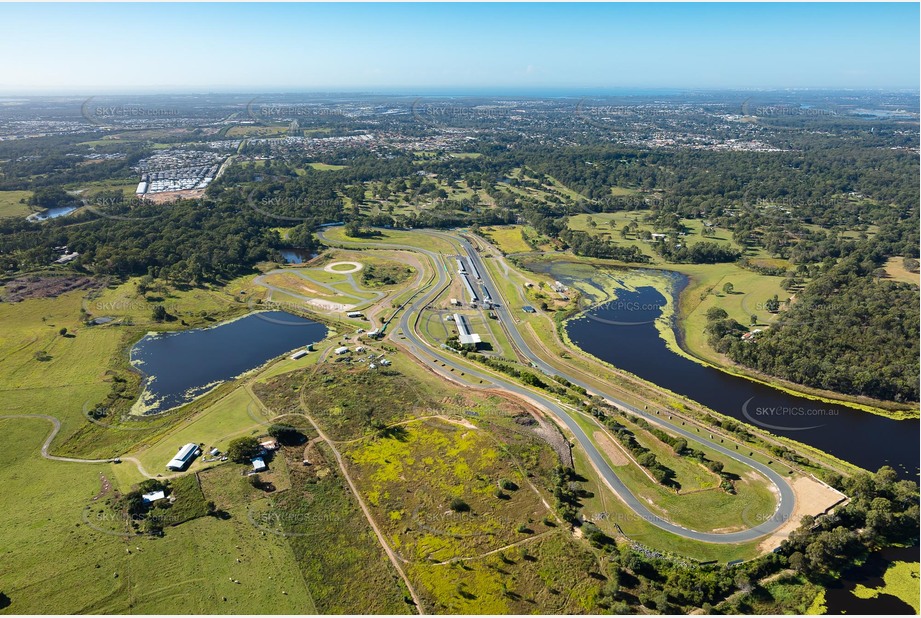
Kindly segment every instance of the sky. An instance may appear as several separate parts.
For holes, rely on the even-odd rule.
[[[351,91],[420,94],[453,90],[491,92],[665,88],[700,89],[794,88],[919,89],[919,3],[713,4],[235,4],[103,4],[0,4],[0,59],[0,94],[30,93],[190,92]]]

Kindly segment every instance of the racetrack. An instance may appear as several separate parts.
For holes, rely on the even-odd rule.
[[[792,515],[795,505],[794,492],[787,480],[768,466],[658,416],[636,408],[604,392],[598,393],[618,407],[665,427],[671,432],[700,443],[764,475],[773,484],[778,503],[775,513],[756,526],[744,530],[724,533],[704,532],[689,529],[668,521],[653,513],[626,487],[592,440],[588,437],[569,411],[556,401],[521,385],[462,364],[452,355],[425,343],[416,330],[419,312],[441,294],[449,281],[446,267],[441,267],[443,256],[428,250],[398,247],[419,252],[431,259],[438,277],[426,293],[418,295],[400,316],[398,328],[406,338],[405,348],[445,378],[478,388],[499,388],[513,393],[547,410],[565,424],[606,483],[637,516],[662,529],[685,538],[712,543],[741,543],[761,538],[783,526]],[[596,393],[598,388],[588,386],[576,376],[568,375],[548,365],[530,351],[517,329],[499,287],[495,285],[477,253],[466,239],[439,232],[426,231],[426,233],[443,238],[458,246],[475,264],[484,284],[499,303],[493,307],[517,348],[539,370],[548,376],[559,376]],[[381,243],[342,243],[346,246],[391,248],[396,246]]]

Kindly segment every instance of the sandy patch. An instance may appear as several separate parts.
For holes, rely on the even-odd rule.
[[[324,267],[324,271],[339,274],[349,274],[357,272],[363,268],[363,264],[358,262],[346,261],[342,261],[338,262],[334,262],[329,264]],[[341,270],[334,267],[339,266],[350,266],[353,268]]]
[[[305,300],[304,302],[325,311],[334,312],[346,312],[354,310],[357,305],[352,305],[333,302],[315,298],[313,299]]]
[[[600,431],[593,432],[593,439],[609,459],[614,466],[624,466],[630,463],[626,455],[623,451],[620,446],[615,443],[608,435]]]
[[[329,296],[329,294],[316,289],[307,284],[305,280],[296,276],[284,274],[268,274],[265,279],[270,284],[293,291],[302,295],[317,296]]]
[[[464,419],[453,418],[441,415],[439,415],[435,418],[438,418],[446,422],[464,427],[469,429],[478,430],[479,428],[468,420]]]
[[[826,512],[834,506],[846,500],[846,496],[841,493],[809,476],[800,476],[790,482],[795,496],[795,503],[793,512],[788,521],[765,538],[759,545],[759,551],[765,552],[773,550],[795,530],[799,527],[801,519],[806,515],[817,516]]]
[[[146,200],[156,204],[166,203],[181,199],[198,199],[204,196],[206,189],[192,189],[188,190],[172,191],[165,192],[149,193],[139,196]]]

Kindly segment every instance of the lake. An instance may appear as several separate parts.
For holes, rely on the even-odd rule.
[[[567,331],[572,341],[583,350],[617,367],[691,399],[720,413],[809,445],[873,472],[883,465],[892,465],[903,478],[915,478],[918,472],[919,450],[919,424],[917,420],[898,421],[842,405],[810,400],[694,362],[670,350],[654,324],[667,300],[654,287],[641,287],[634,291],[618,290],[618,303],[606,303],[567,323]],[[673,278],[680,288],[686,280]],[[565,279],[555,274],[557,278],[565,283]]]
[[[232,379],[285,353],[322,340],[328,331],[323,324],[282,311],[253,312],[244,317],[208,328],[174,332],[148,334],[132,347],[130,355],[132,365],[144,374],[144,389],[138,404],[146,415],[161,413],[185,404],[203,395],[221,383]]]
[[[77,210],[77,207],[62,207],[58,208],[50,208],[38,213],[34,213],[26,217],[28,221],[42,221],[65,216]]]

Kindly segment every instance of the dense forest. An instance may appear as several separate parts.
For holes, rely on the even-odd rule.
[[[0,267],[7,271],[26,271],[43,267],[57,257],[53,247],[64,246],[81,254],[74,265],[77,269],[93,274],[125,276],[150,274],[170,281],[194,284],[228,279],[251,272],[256,262],[276,257],[276,250],[284,246],[275,228],[279,221],[242,207],[238,204],[198,200],[175,202],[169,205],[137,205],[132,208],[109,208],[104,218],[91,213],[81,216],[82,223],[65,225],[56,219],[45,225],[33,225],[20,222],[0,222],[6,251],[0,255]],[[304,249],[315,249],[315,237],[295,229],[293,235]]]
[[[749,341],[740,340],[739,334],[747,330],[726,317],[714,313],[708,327],[712,346],[738,362],[763,372],[809,386],[852,395],[864,395],[885,400],[906,402],[919,400],[919,349],[918,326],[920,320],[917,288],[901,283],[879,280],[876,276],[880,255],[865,250],[845,257],[827,272],[811,282],[780,317],[777,324]],[[765,298],[769,310],[777,311],[780,303]]]

